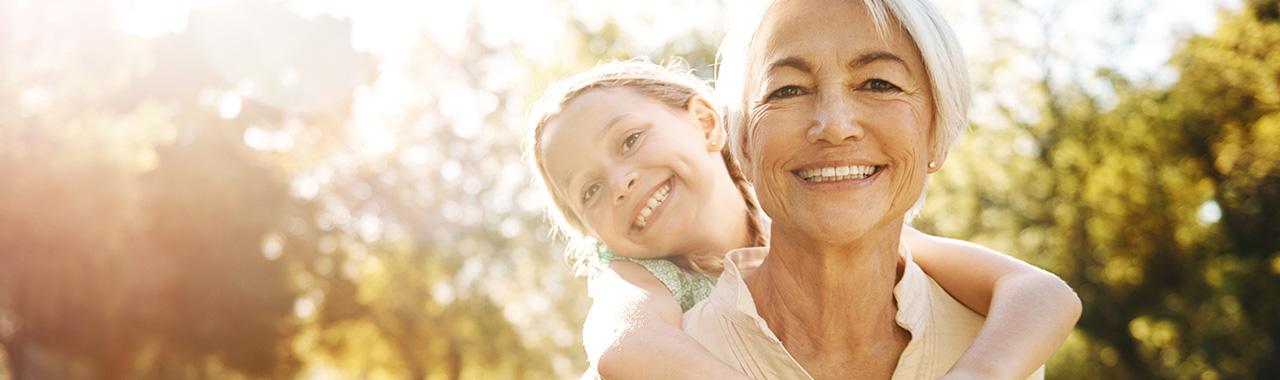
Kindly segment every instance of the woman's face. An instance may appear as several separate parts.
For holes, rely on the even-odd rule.
[[[588,234],[604,242],[616,253],[631,258],[654,258],[694,250],[700,237],[713,236],[715,224],[700,221],[726,217],[712,195],[719,174],[727,176],[718,152],[724,141],[724,131],[716,121],[715,113],[705,101],[695,98],[687,109],[676,109],[628,88],[589,90],[570,102],[559,115],[548,124],[543,134],[542,156],[553,191],[570,205],[572,210],[586,225]]]
[[[931,88],[919,51],[905,31],[893,24],[882,39],[863,3],[855,1],[805,0],[777,4],[763,22],[749,55],[751,81],[746,92],[748,114],[746,166],[765,212],[773,218],[776,233],[792,228],[831,243],[854,238],[876,226],[901,226],[902,218],[922,193],[929,160],[941,160],[931,156],[933,109]]]

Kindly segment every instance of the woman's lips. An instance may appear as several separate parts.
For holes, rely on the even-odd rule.
[[[802,179],[807,182],[814,183],[852,179],[865,179],[870,177],[877,173],[883,166],[861,165],[848,165],[846,166],[835,166],[793,171],[793,173]]]

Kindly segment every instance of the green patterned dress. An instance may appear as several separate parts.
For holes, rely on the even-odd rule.
[[[708,297],[717,280],[715,277],[703,273],[686,270],[665,259],[635,259],[618,256],[601,243],[597,245],[598,259],[590,278],[595,279],[613,260],[622,260],[634,262],[645,268],[664,284],[680,304],[683,311],[687,311],[695,304]]]

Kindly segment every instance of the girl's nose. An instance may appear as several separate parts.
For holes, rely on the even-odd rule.
[[[636,182],[638,175],[635,171],[626,170],[615,177],[611,182],[611,186],[615,204],[619,204],[623,202],[627,196],[629,196]]]

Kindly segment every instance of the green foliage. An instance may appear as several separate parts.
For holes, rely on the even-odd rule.
[[[1280,54],[1280,23],[1249,10],[1225,19],[1213,36],[1191,38],[1172,62],[1182,78],[1168,88],[1137,87],[1108,70],[1098,74],[1109,82],[1120,100],[1111,109],[1099,109],[1098,100],[1072,88],[1053,88],[1046,79],[1036,91],[1046,94],[1040,122],[992,129],[979,124],[934,183],[923,225],[945,235],[982,242],[1024,258],[1064,277],[1078,292],[1086,308],[1076,331],[1050,365],[1049,372],[1061,378],[1255,378],[1280,371],[1274,359],[1280,339],[1275,294],[1280,291],[1280,148]]]

